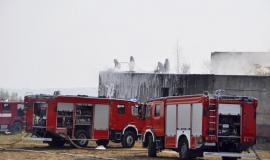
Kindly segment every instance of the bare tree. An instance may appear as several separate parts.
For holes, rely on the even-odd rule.
[[[2,98],[3,99],[18,100],[18,93],[14,92],[9,93],[7,90],[1,89],[0,90],[0,100]]]

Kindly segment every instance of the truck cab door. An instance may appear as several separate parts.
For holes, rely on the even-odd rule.
[[[114,130],[118,130],[121,131],[130,121],[131,123],[132,117],[131,108],[130,104],[126,102],[116,101],[112,101],[111,104],[113,108],[112,109],[111,118],[112,116],[111,126]]]
[[[164,136],[164,127],[165,129],[164,124],[164,102],[162,101],[156,101],[158,102],[153,102],[152,105],[152,114],[153,120],[152,118],[153,128],[157,136]]]

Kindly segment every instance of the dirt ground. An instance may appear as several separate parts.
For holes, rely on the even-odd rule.
[[[141,145],[138,141],[133,149],[123,149],[120,144],[110,143],[107,150],[95,150],[96,145],[95,142],[90,142],[89,146],[85,149],[79,149],[71,147],[67,145],[61,148],[54,148],[48,147],[48,145],[40,142],[26,141],[20,141],[22,137],[26,135],[25,133],[13,135],[0,135],[0,160],[22,160],[26,159],[33,160],[56,160],[60,159],[69,160],[81,160],[104,159],[109,159],[113,160],[115,159],[119,160],[130,159],[137,159],[135,160],[143,159],[152,160],[150,159],[164,160],[171,159],[176,160],[178,156],[176,152],[168,150],[163,151],[157,154],[157,158],[148,158],[146,149],[141,148]],[[262,159],[270,159],[270,151],[265,150],[261,149],[256,151]],[[203,158],[206,159],[213,160],[221,158]]]

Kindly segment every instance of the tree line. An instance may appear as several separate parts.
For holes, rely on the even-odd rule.
[[[7,90],[1,88],[0,91],[0,99],[2,99],[7,100],[5,99],[12,100],[21,100],[21,97],[18,96],[18,93],[14,92],[10,92]]]

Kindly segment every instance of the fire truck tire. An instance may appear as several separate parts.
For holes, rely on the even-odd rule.
[[[51,147],[63,147],[64,146],[66,142],[63,140],[56,139],[52,139],[52,141],[48,142],[48,145]]]
[[[77,140],[73,141],[79,146],[82,147],[86,147],[88,144],[88,140],[86,140],[87,139],[89,139],[89,137],[86,131],[84,130],[77,130],[75,133],[75,137],[78,139],[85,139],[85,140]]]
[[[105,139],[101,139],[96,141],[97,146],[103,145],[105,148],[108,146],[109,142],[110,141]]]
[[[121,143],[123,148],[131,148],[133,147],[135,143],[135,138],[136,140],[135,135],[134,133],[130,131],[126,131],[123,136],[122,139]]]
[[[178,149],[179,155],[179,159],[182,160],[187,160],[191,159],[190,152],[188,146],[188,142],[186,138],[181,138],[179,141]]]
[[[156,157],[157,155],[156,144],[157,143],[153,142],[153,137],[152,136],[148,136],[148,156],[151,157]]]
[[[17,133],[22,131],[22,124],[20,122],[16,122],[12,125],[11,125],[10,129],[11,133]]]

